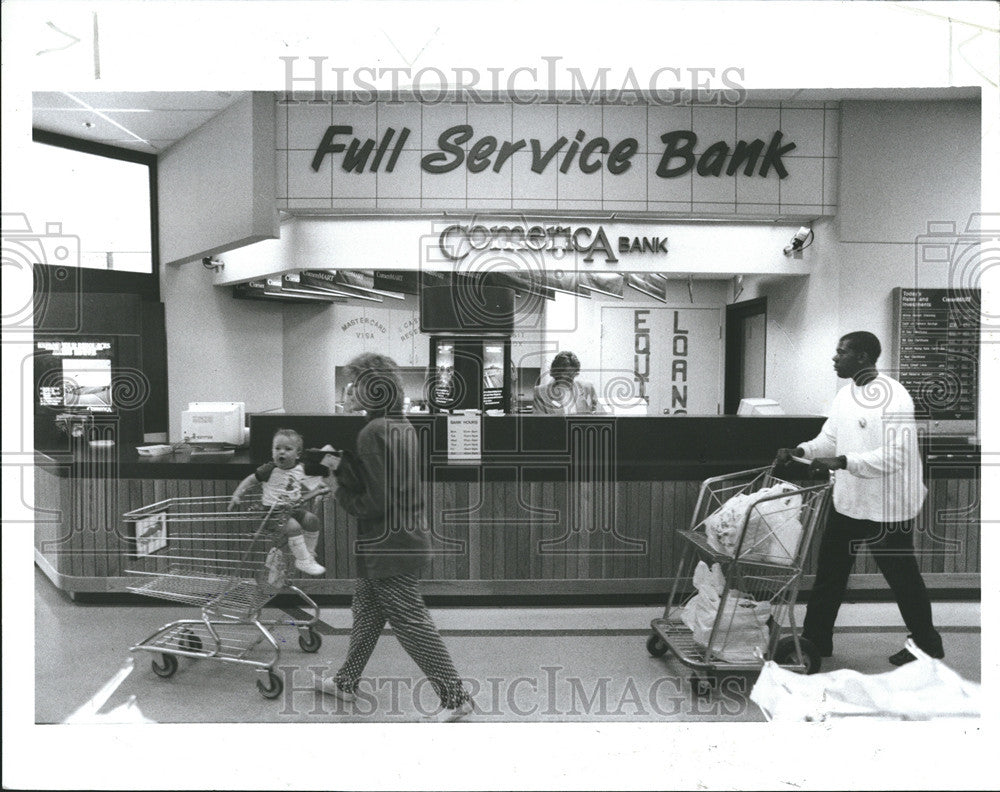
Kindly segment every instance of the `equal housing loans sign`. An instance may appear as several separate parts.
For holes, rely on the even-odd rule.
[[[515,153],[522,151],[530,154],[532,171],[541,174],[551,167],[564,174],[575,168],[587,175],[604,169],[612,176],[629,171],[640,146],[637,138],[627,137],[614,142],[602,136],[591,137],[580,128],[571,140],[565,136],[547,142],[537,139],[502,140],[492,135],[478,136],[472,125],[460,124],[445,129],[437,138],[437,150],[420,158],[420,169],[429,174],[444,174],[464,165],[472,174],[490,170],[501,174]],[[711,142],[698,157],[694,153],[699,138],[692,130],[671,130],[659,136],[663,146],[655,174],[664,179],[680,177],[694,169],[702,177],[732,176],[741,171],[746,176],[768,177],[772,170],[781,180],[789,175],[781,157],[796,148],[795,142],[784,142],[781,130],[774,131],[767,143],[761,138],[736,141],[732,146],[725,140]],[[318,171],[327,155],[340,154],[340,166],[344,172],[392,172],[412,131],[407,127],[387,127],[379,139],[354,137],[351,125],[329,125],[316,149],[311,164],[313,171]]]
[[[639,399],[648,401],[648,415],[717,414],[720,408],[722,373],[721,310],[716,308],[683,307],[603,306],[601,312],[600,396],[613,404],[623,404]]]

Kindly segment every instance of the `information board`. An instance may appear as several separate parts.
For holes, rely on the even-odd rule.
[[[929,419],[936,430],[945,433],[975,433],[978,412],[978,386],[981,295],[979,289],[919,289],[897,288],[893,292],[895,315],[896,347],[899,379],[913,397],[917,418]]]
[[[478,414],[473,413],[467,414],[449,414],[447,418],[448,462],[477,462],[481,460],[482,433],[481,418]]]

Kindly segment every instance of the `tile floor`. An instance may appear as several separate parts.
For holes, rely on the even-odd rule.
[[[201,659],[180,658],[178,671],[167,680],[153,674],[149,652],[129,653],[129,648],[168,621],[199,617],[197,608],[152,603],[148,606],[79,604],[70,601],[35,570],[35,723],[92,722],[231,723],[414,722],[434,709],[433,692],[391,634],[385,633],[377,646],[357,702],[348,706],[312,691],[313,676],[336,668],[346,649],[351,615],[346,607],[322,609],[323,645],[315,655],[301,652],[293,627],[275,629],[282,650],[280,668],[285,690],[276,700],[265,700],[254,687],[261,674],[251,667]],[[764,715],[747,697],[754,679],[737,674],[722,678],[715,693],[704,699],[692,695],[689,670],[674,660],[650,657],[645,647],[650,620],[663,614],[658,607],[586,608],[456,607],[431,609],[462,677],[466,677],[478,709],[470,720],[493,723],[607,721],[762,721]],[[845,604],[838,622],[835,657],[824,661],[823,671],[848,668],[871,674],[891,670],[886,658],[902,645],[906,633],[893,603]],[[945,638],[948,665],[968,680],[980,682],[980,609],[978,603],[935,603],[935,618]],[[267,657],[261,645],[250,656]]]

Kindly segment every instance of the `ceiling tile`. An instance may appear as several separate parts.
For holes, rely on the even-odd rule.
[[[201,92],[75,92],[71,94],[95,109],[104,110],[125,110],[134,109],[157,110],[194,110],[218,112],[246,96],[246,92],[199,91]]]
[[[153,137],[178,139],[186,135],[212,118],[216,113],[210,110],[153,110],[146,112],[131,112],[109,111],[104,113],[107,117],[136,135],[144,139],[149,139]]]

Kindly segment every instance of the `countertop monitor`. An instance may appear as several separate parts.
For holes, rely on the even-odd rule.
[[[245,445],[245,404],[241,402],[193,402],[188,404],[188,409],[182,412],[181,428],[183,442],[198,444],[219,444],[237,446]]]

